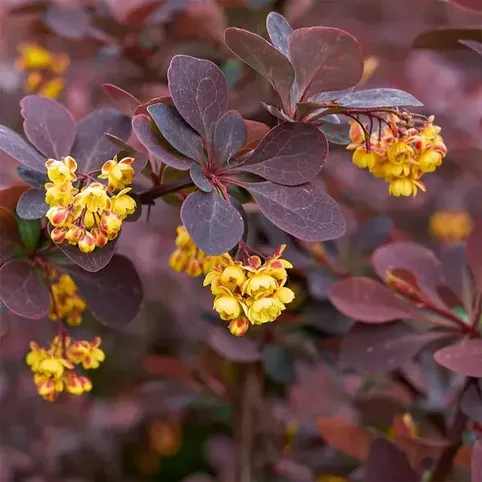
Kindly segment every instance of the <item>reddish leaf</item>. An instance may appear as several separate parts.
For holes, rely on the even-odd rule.
[[[246,138],[245,143],[242,148],[237,154],[238,156],[246,153],[250,151],[256,147],[259,143],[262,138],[270,131],[270,127],[263,123],[250,120],[244,120],[245,125],[246,129]]]
[[[314,179],[321,170],[326,160],[328,153],[328,144],[324,135],[314,126],[302,123],[284,123],[271,130],[260,142],[249,159],[230,172],[245,171],[256,174],[270,181],[289,186],[304,184]]]
[[[482,440],[478,439],[474,444],[472,451],[472,461],[471,466],[472,478],[472,482],[482,482]]]
[[[367,277],[352,277],[337,282],[332,287],[329,294],[329,299],[338,310],[344,314],[362,322],[375,324],[388,322],[402,318],[409,318],[411,314],[411,309],[389,289],[380,283]]]
[[[45,202],[45,189],[29,189],[23,193],[18,202],[16,209],[17,214],[20,218],[32,220],[33,219],[39,219],[45,216],[49,208],[49,207]]]
[[[346,227],[342,213],[337,203],[329,196],[312,183],[294,187],[277,185],[269,181],[264,182],[246,182],[242,184],[252,195],[258,204],[261,210],[270,221],[284,231],[300,239],[307,241],[321,241],[338,238],[344,234]]]
[[[477,0],[450,0],[452,3],[456,5],[465,9],[473,11],[482,12],[482,7],[479,1]],[[475,481],[473,482],[477,482],[479,481]]]
[[[417,331],[405,322],[393,322],[382,325],[367,325],[359,322],[353,326],[343,339],[340,351],[340,358],[339,363],[342,368],[351,368],[363,373],[385,373],[397,369],[410,360],[427,344],[451,335],[443,332],[425,331],[426,332]]]
[[[208,339],[208,343],[214,351],[227,360],[234,361],[240,363],[250,363],[260,361],[262,357],[257,345],[253,341],[246,337],[233,337],[226,329],[220,328],[213,329]]]
[[[267,17],[266,24],[267,30],[272,43],[275,48],[280,51],[283,55],[287,56],[288,52],[288,38],[293,31],[291,26],[283,16],[275,12],[270,12]]]
[[[440,28],[423,32],[416,37],[412,44],[413,48],[442,50],[453,49],[465,49],[460,42],[461,40],[480,41],[481,37],[480,28],[466,28]]]
[[[133,26],[143,22],[163,0],[130,0],[127,2],[124,0],[106,0],[109,6],[113,16],[119,23],[124,23]]]
[[[23,317],[33,319],[40,319],[47,315],[50,307],[50,296],[49,291],[45,283],[35,269],[34,265],[27,260],[23,259],[11,259],[4,264],[0,270],[0,298],[9,310]]]
[[[284,102],[289,99],[290,93],[294,80],[294,71],[288,59],[280,52],[260,36],[239,28],[228,28],[225,33],[225,42],[229,49],[242,60],[266,78],[280,95]]]
[[[0,206],[0,233],[1,231],[0,240],[0,266],[13,257],[19,249],[21,251],[21,241],[18,228],[17,221],[12,213],[3,207]]]
[[[0,125],[0,149],[21,163],[22,165],[39,172],[45,172],[45,157],[32,147],[26,143],[24,139],[12,130],[4,126]]]
[[[348,93],[337,99],[337,104],[347,107],[359,109],[371,109],[379,107],[392,107],[415,106],[423,106],[423,104],[410,94],[401,90],[386,88],[378,88]]]
[[[228,98],[228,86],[223,73],[213,62],[199,59],[185,55],[176,55],[171,61],[168,71],[169,87],[173,101],[177,109],[186,122],[204,138],[207,142],[211,142],[216,124],[226,110]]]
[[[116,110],[109,108],[103,108],[93,112],[80,121],[77,127],[77,135],[73,146],[71,155],[76,159],[79,168],[79,172],[86,173],[100,169],[104,162],[112,158],[118,152],[119,148],[104,135],[109,133],[127,142],[131,132],[131,123],[129,118]]]
[[[15,211],[18,201],[20,197],[25,191],[29,189],[29,186],[25,184],[26,185],[16,185],[8,187],[5,189],[0,190],[0,207],[3,207],[9,211],[13,213]]]
[[[363,74],[363,59],[359,45],[354,37],[340,29],[325,27],[311,27],[296,30],[291,34],[288,40],[289,57],[296,74],[296,80],[300,96],[300,101],[306,101],[312,96],[321,92],[346,89],[357,84]]]
[[[216,165],[220,167],[226,164],[232,156],[242,148],[246,140],[246,129],[244,120],[237,111],[232,110],[224,114],[218,122],[215,129],[213,143]]]
[[[452,371],[463,374],[467,376],[478,378],[482,378],[482,339],[465,339],[455,344],[450,345],[440,349],[434,353],[434,358],[439,364]]]
[[[132,118],[135,114],[136,109],[141,103],[138,99],[131,94],[121,88],[116,86],[112,84],[103,84],[102,87],[107,96],[108,96],[117,109],[125,115]]]
[[[151,152],[158,160],[175,169],[187,171],[192,163],[192,160],[180,154],[164,145],[160,137],[153,128],[150,118],[143,114],[138,114],[132,120],[132,127],[139,140],[149,152]]]
[[[68,110],[62,105],[56,101],[48,98],[35,95],[30,95],[23,98],[20,103],[21,107],[21,113],[24,119],[23,127],[27,137],[34,146],[48,158],[60,159],[61,157],[69,155],[73,145],[76,133],[76,129],[74,119]]]
[[[220,255],[230,250],[238,243],[242,236],[244,231],[244,222],[239,212],[233,205],[228,203],[215,192],[207,193],[197,191],[190,194],[184,202],[181,209],[181,218],[185,227],[198,247],[209,255]]]
[[[49,7],[44,17],[44,21],[49,28],[58,36],[73,39],[80,39],[87,35],[90,29],[90,18],[87,12],[81,8],[73,6],[66,6],[58,7],[54,5]]]
[[[477,221],[471,234],[467,240],[466,251],[467,261],[470,267],[476,283],[477,289],[482,294],[482,221]]]

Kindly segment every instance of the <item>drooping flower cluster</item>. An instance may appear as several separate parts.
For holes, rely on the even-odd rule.
[[[175,242],[177,249],[171,254],[169,262],[171,268],[177,272],[184,272],[193,277],[197,277],[203,274],[207,274],[213,267],[216,263],[220,261],[221,257],[217,256],[210,256],[200,250],[191,238],[185,227],[181,225],[177,229],[177,236]]]
[[[453,244],[464,241],[470,234],[473,226],[472,218],[468,212],[455,210],[437,211],[430,217],[429,228],[431,235],[446,244]]]
[[[228,254],[223,255],[220,260],[206,276],[203,285],[210,286],[212,293],[215,297],[213,307],[224,321],[229,321],[229,329],[231,333],[237,336],[245,335],[250,323],[256,325],[275,321],[286,307],[285,305],[293,301],[295,295],[293,291],[285,286],[287,279],[287,269],[292,268],[292,264],[280,257],[286,246],[282,244],[272,256],[263,261],[257,256],[250,256],[245,263],[235,260]]]
[[[367,126],[351,120],[350,136],[351,142],[346,148],[354,151],[352,161],[358,167],[368,169],[375,177],[385,179],[389,184],[389,193],[394,196],[416,196],[418,189],[425,191],[425,186],[421,180],[424,174],[434,172],[441,164],[447,152],[447,149],[440,134],[441,128],[433,124],[433,116],[429,117],[421,126],[416,127],[410,114],[403,112],[397,115],[390,113],[379,119],[380,128],[370,133]]]
[[[34,382],[40,395],[46,400],[55,401],[63,391],[75,395],[81,395],[88,392],[92,389],[92,384],[89,378],[76,372],[75,365],[80,365],[85,369],[93,369],[98,368],[100,364],[105,358],[104,352],[99,348],[101,341],[98,337],[91,342],[83,340],[74,342],[69,336],[56,336],[48,348],[41,347],[35,342],[30,343],[31,350],[26,357],[26,361],[34,373]]]
[[[77,245],[82,252],[89,253],[97,247],[104,247],[108,241],[116,238],[125,217],[135,211],[136,203],[134,199],[127,194],[132,189],[126,186],[131,185],[134,174],[134,170],[131,165],[134,159],[129,157],[117,162],[117,157],[104,163],[98,178],[107,179],[108,185],[97,182],[92,182],[79,189],[73,186],[77,179],[76,173],[77,163],[72,157],[68,156],[59,160],[49,159],[46,163],[48,177],[52,182],[45,184],[46,192],[45,199],[50,208],[46,215],[52,226],[51,237],[54,242],[59,243],[66,241],[72,245]]]
[[[76,285],[72,278],[66,274],[61,275],[55,270],[49,271],[49,277],[51,281],[51,293],[52,299],[49,317],[52,321],[64,320],[70,325],[81,325],[83,314],[86,308],[86,303],[80,295]]]
[[[19,55],[15,61],[16,69],[28,72],[24,85],[24,91],[28,93],[37,93],[43,96],[53,98],[57,98],[63,89],[64,85],[63,75],[68,67],[70,62],[69,57],[65,54],[55,54],[36,44],[24,43],[19,46]]]

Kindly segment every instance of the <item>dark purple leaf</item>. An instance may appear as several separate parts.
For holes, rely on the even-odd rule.
[[[289,98],[295,75],[292,66],[287,58],[264,39],[257,35],[242,29],[236,28],[228,28],[225,33],[225,42],[229,49],[242,60],[266,78],[280,95],[285,103]]]
[[[204,151],[201,137],[185,122],[175,107],[171,105],[158,103],[148,106],[147,110],[153,119],[162,134],[172,147],[185,156],[198,162],[202,162],[204,157],[203,153]]]
[[[289,35],[293,32],[292,28],[285,18],[281,15],[275,12],[270,12],[267,17],[266,24],[267,30],[272,43],[275,48],[280,51],[283,55],[287,56],[288,52],[288,39]]]
[[[235,169],[254,173],[270,181],[289,186],[304,184],[314,179],[321,170],[326,160],[328,153],[328,144],[324,135],[314,126],[302,123],[285,123],[274,128],[264,137],[247,161]]]
[[[390,218],[384,217],[376,217],[362,223],[356,232],[351,236],[350,243],[353,248],[362,253],[369,253],[387,240],[393,227],[393,222]]]
[[[341,345],[339,361],[341,368],[350,368],[362,373],[385,373],[399,368],[414,357],[424,346],[433,341],[441,339],[450,335],[445,332],[427,331],[417,331],[408,324],[403,322],[393,322],[380,325],[369,325],[362,323],[356,323],[344,337]]]
[[[108,326],[121,328],[125,326],[137,316],[143,299],[142,283],[135,268],[129,259],[120,255],[115,255],[106,267],[94,273],[85,271],[76,266],[65,266],[64,270],[72,277],[77,285],[82,296],[86,300],[88,308],[99,321]]]
[[[423,106],[423,104],[413,96],[410,94],[401,90],[388,88],[377,88],[349,93],[336,100],[337,104],[347,107],[359,109],[371,109],[381,107]]]
[[[465,339],[455,344],[450,345],[440,349],[434,353],[434,358],[439,364],[452,371],[463,374],[467,376],[478,378],[482,378],[482,339]]]
[[[350,125],[346,123],[334,124],[336,123],[325,122],[319,127],[320,131],[324,134],[329,142],[334,144],[341,145],[348,145],[351,141],[349,135]]]
[[[40,319],[47,315],[50,307],[50,296],[49,291],[45,283],[37,272],[34,266],[30,261],[23,259],[11,259],[4,264],[0,270],[0,298],[8,309],[17,314],[26,318],[35,319]]]
[[[0,150],[14,158],[24,166],[39,172],[45,172],[46,170],[45,166],[46,158],[36,150],[28,144],[26,142],[23,138],[13,131],[5,126],[0,125]]]
[[[256,344],[251,340],[246,337],[236,337],[229,334],[227,330],[223,328],[213,329],[208,339],[209,344],[219,355],[228,360],[240,363],[250,363],[260,361],[262,356]]]
[[[390,289],[378,282],[367,277],[352,277],[337,282],[333,285],[329,294],[329,298],[335,307],[344,314],[362,322],[375,324],[384,323],[403,318],[409,318],[411,314],[410,308],[393,293]]]
[[[213,62],[184,55],[175,55],[171,61],[168,72],[169,87],[174,104],[181,115],[188,123],[194,129],[210,144],[216,124],[226,110],[228,99],[228,86],[223,73]]]
[[[84,9],[73,6],[64,7],[50,6],[46,12],[44,17],[44,21],[49,28],[56,34],[62,37],[73,39],[80,39],[87,35],[90,29],[90,19],[88,14]]]
[[[364,465],[364,482],[417,482],[420,480],[418,475],[412,469],[405,453],[394,444],[385,439],[380,438],[373,441],[371,446],[369,455]]]
[[[44,187],[45,183],[50,182],[46,173],[41,173],[37,171],[34,171],[21,165],[17,167],[17,172],[20,178],[27,183],[36,188],[40,187]]]
[[[73,145],[76,133],[76,129],[74,119],[68,110],[62,105],[56,101],[48,98],[35,95],[30,95],[23,98],[20,103],[21,107],[21,113],[24,119],[23,127],[26,135],[30,142],[41,152],[48,158],[60,159],[61,157],[69,155]]]
[[[294,382],[295,375],[294,372],[294,360],[292,354],[287,349],[282,346],[270,344],[271,345],[266,345],[263,351],[263,362],[265,371],[268,376],[277,383],[286,384],[290,384]]]
[[[482,482],[482,439],[476,440],[472,449],[471,464],[472,482]]]
[[[236,111],[232,110],[223,115],[216,125],[213,141],[215,159],[215,163],[219,168],[226,164],[232,156],[242,148],[246,140],[246,128],[243,117]]]
[[[295,187],[283,186],[268,181],[254,183],[248,182],[242,184],[250,192],[267,218],[278,227],[288,233],[302,240],[309,241],[323,241],[337,238],[343,235],[346,229],[345,221],[339,206],[333,199],[313,184],[309,183]]]
[[[455,294],[459,301],[463,303],[467,313],[470,313],[472,300],[471,289],[471,277],[466,260],[466,250],[464,244],[455,244],[457,245],[446,246],[441,249],[440,257],[443,271],[448,288]]]
[[[288,39],[288,46],[289,56],[296,75],[296,80],[300,94],[300,101],[306,101],[312,96],[321,92],[346,89],[358,83],[363,73],[363,59],[359,45],[355,38],[343,30],[327,27],[310,27],[295,30]]]
[[[213,187],[209,180],[206,177],[203,172],[201,167],[197,163],[192,163],[190,170],[190,175],[193,182],[197,187],[203,191],[208,193],[212,191]]]
[[[482,221],[480,220],[476,222],[476,223],[472,232],[467,241],[466,252],[467,261],[470,267],[476,283],[477,290],[482,294]]]
[[[294,122],[294,120],[285,113],[277,108],[271,105],[269,105],[263,102],[261,102],[261,104],[270,114],[284,122]]]
[[[125,141],[129,138],[131,131],[131,122],[129,118],[116,110],[109,108],[103,108],[93,112],[80,121],[77,127],[77,135],[73,146],[71,155],[77,161],[80,173],[86,173],[100,169],[104,162],[111,159],[118,151],[118,147],[108,139],[104,134],[109,133]]]
[[[482,55],[482,42],[475,41],[469,40],[459,40],[460,43],[470,48],[474,51],[481,55]]]
[[[468,28],[445,28],[430,30],[422,33],[416,37],[412,44],[412,48],[425,49],[445,50],[450,49],[464,49],[460,41],[463,40],[467,40],[480,42],[481,38],[480,28]]]
[[[158,160],[171,167],[183,171],[188,170],[192,162],[192,160],[180,154],[164,145],[163,141],[154,129],[152,125],[149,117],[143,114],[138,114],[132,120],[132,127],[139,140],[149,152],[151,152]]]
[[[460,408],[462,412],[469,416],[471,420],[476,421],[480,423],[482,422],[482,379],[477,380],[472,380],[467,388],[464,392],[460,404]]]
[[[29,189],[23,193],[18,202],[16,209],[17,214],[21,218],[29,220],[38,219],[44,217],[50,207],[45,202],[45,189]]]
[[[104,91],[118,110],[127,116],[132,118],[135,114],[136,109],[141,103],[138,99],[131,94],[124,90],[112,84],[103,84],[102,87]]]
[[[126,217],[124,221],[127,222],[134,222],[138,220],[141,216],[142,214],[142,202],[140,196],[138,194],[130,192],[129,194],[136,202],[136,207],[134,213],[131,214]]]
[[[200,249],[210,255],[217,255],[224,254],[236,245],[242,237],[244,230],[244,222],[239,212],[232,204],[228,204],[225,200],[214,191],[207,193],[197,191],[190,194],[184,202],[181,209],[181,218],[183,223],[193,240]]]
[[[0,206],[0,266],[10,259],[19,251],[21,251],[21,241],[17,223],[17,221],[12,213],[3,207]]]

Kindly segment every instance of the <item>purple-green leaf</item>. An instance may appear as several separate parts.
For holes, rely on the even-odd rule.
[[[35,95],[30,95],[23,98],[20,103],[21,107],[21,113],[24,119],[23,127],[26,135],[30,142],[41,152],[48,158],[60,159],[61,157],[69,155],[76,136],[76,128],[74,119],[70,113],[63,105],[52,99]]]
[[[46,170],[45,166],[46,158],[31,146],[19,135],[5,126],[0,125],[0,149],[18,161],[24,166],[39,172],[45,172]]]
[[[302,123],[285,123],[274,128],[263,138],[248,160],[235,169],[256,174],[270,181],[280,184],[291,186],[303,184],[314,179],[321,170],[326,160],[328,153],[328,143],[324,135],[314,126]]]
[[[3,207],[0,206],[0,266],[13,257],[17,252],[21,250],[21,240],[16,219],[12,213]]]
[[[482,339],[465,339],[455,344],[450,345],[440,349],[434,353],[434,358],[437,363],[450,370],[471,377],[482,378]]]
[[[418,107],[423,106],[423,103],[407,92],[398,89],[384,88],[378,88],[348,93],[337,99],[337,104],[346,107],[361,109],[371,109],[381,107],[393,107],[414,106]]]
[[[119,111],[125,115],[132,118],[135,114],[136,109],[141,103],[137,98],[123,89],[119,87],[112,84],[103,84],[102,87],[104,91],[109,98]]]
[[[246,182],[242,185],[249,191],[259,206],[261,210],[270,221],[284,231],[302,240],[309,241],[323,241],[337,238],[343,235],[346,229],[345,222],[340,207],[333,199],[312,183],[308,183],[298,186],[283,186],[267,181],[265,182]]]
[[[293,32],[292,28],[285,18],[281,15],[275,12],[270,12],[267,17],[266,24],[267,30],[272,43],[275,48],[280,51],[283,55],[287,56],[288,52],[288,39],[289,35]]]
[[[228,99],[228,85],[223,73],[213,62],[199,59],[185,55],[175,55],[171,61],[168,71],[169,88],[175,106],[185,121],[210,144],[216,124],[226,110]]]
[[[147,110],[153,119],[162,134],[172,147],[185,156],[198,162],[201,162],[203,158],[203,146],[202,139],[186,122],[181,116],[177,110],[173,105],[159,103],[147,106]]]
[[[29,189],[23,193],[19,199],[17,204],[16,211],[19,217],[25,219],[30,220],[39,219],[45,216],[49,208],[45,201],[45,189]]]
[[[139,140],[149,152],[151,152],[158,160],[175,169],[184,171],[188,170],[193,161],[181,154],[173,150],[168,148],[153,127],[150,118],[143,114],[138,114],[132,120],[132,127]]]
[[[183,223],[193,240],[200,249],[210,255],[219,255],[225,253],[234,247],[238,243],[242,236],[244,231],[244,222],[239,212],[232,204],[228,204],[225,200],[214,191],[207,193],[197,191],[190,194],[184,202],[181,209],[181,216]]]
[[[296,80],[300,94],[300,101],[306,101],[312,96],[321,92],[347,89],[358,83],[363,73],[363,59],[359,45],[355,38],[343,30],[329,27],[310,27],[295,30],[288,39],[288,50],[290,59],[296,74]]]
[[[0,298],[7,308],[16,314],[26,318],[35,319],[41,319],[48,313],[50,306],[50,296],[49,291],[45,283],[36,271],[35,267],[30,261],[23,259],[11,259],[4,264],[0,270]]]
[[[218,122],[215,129],[213,141],[215,160],[215,164],[220,167],[227,163],[231,157],[243,147],[246,139],[246,127],[243,119],[237,111],[231,110],[224,114]]]
[[[117,146],[108,139],[104,134],[109,133],[127,142],[131,132],[131,122],[129,118],[116,110],[109,108],[103,108],[93,112],[80,121],[77,127],[77,135],[73,146],[71,155],[74,157],[78,164],[79,172],[86,173],[100,169],[105,162],[113,157],[119,150]]]
[[[213,187],[209,180],[205,176],[200,165],[192,162],[190,169],[190,176],[193,182],[198,188],[207,193],[212,191]]]

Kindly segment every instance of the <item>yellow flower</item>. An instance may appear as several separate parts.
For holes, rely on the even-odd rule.
[[[196,277],[200,276],[203,272],[202,262],[198,259],[193,258],[188,260],[187,267],[186,265],[185,271],[189,276]]]
[[[47,81],[39,88],[38,93],[39,95],[53,99],[57,99],[61,93],[64,87],[64,79],[60,77],[56,77]]]
[[[392,144],[389,148],[387,152],[388,159],[391,163],[396,164],[402,164],[409,163],[413,158],[415,153],[413,148],[405,141],[399,141]]]
[[[288,304],[292,302],[293,301],[295,297],[295,293],[289,288],[285,287],[281,287],[275,294],[275,296],[280,302],[284,304]]]
[[[389,189],[390,194],[397,197],[402,196],[416,196],[418,188],[425,192],[425,186],[421,182],[412,179],[404,178],[400,178],[394,180],[390,182]]]
[[[273,321],[278,318],[281,313],[285,308],[284,304],[275,297],[266,297],[255,300],[249,308],[247,315],[250,321],[254,324],[260,324]]]
[[[92,390],[92,384],[89,378],[82,376],[77,375],[75,372],[71,371],[65,374],[64,379],[65,389],[68,393],[79,396]]]
[[[473,222],[469,213],[465,211],[449,210],[435,212],[430,219],[429,228],[431,235],[446,244],[454,244],[465,240],[471,233],[473,226]]]
[[[72,364],[68,361],[62,358],[50,356],[49,357],[41,361],[39,368],[39,372],[51,376],[56,379],[60,379],[64,372],[65,368],[73,368]]]
[[[82,321],[83,312],[86,310],[86,303],[80,296],[76,285],[72,278],[66,274],[59,276],[56,273],[53,277],[54,283],[52,283],[51,289],[53,297],[49,314],[50,319],[54,320],[63,319],[70,325],[79,325]]]
[[[177,272],[183,272],[186,268],[189,260],[189,256],[182,250],[179,249],[174,251],[171,255],[169,260],[169,264],[172,269]]]
[[[250,323],[247,317],[243,316],[241,317],[231,321],[228,326],[229,331],[235,336],[243,336],[247,331],[249,327]]]
[[[176,230],[177,232],[177,236],[175,241],[176,247],[181,248],[194,248],[196,247],[185,227],[183,225],[179,225]]]
[[[270,296],[278,288],[278,284],[276,280],[271,276],[267,274],[261,272],[253,275],[243,284],[242,289],[242,293],[252,297],[266,296]]]
[[[220,279],[222,285],[231,290],[233,290],[237,287],[241,287],[246,280],[246,276],[244,272],[242,267],[238,265],[232,265],[226,267],[221,274]]]
[[[78,245],[80,250],[85,253],[89,253],[93,251],[95,249],[96,245],[96,239],[90,232],[86,231],[84,231],[82,235],[80,237],[78,241]]]
[[[352,160],[355,165],[360,168],[366,168],[373,169],[376,164],[380,162],[380,155],[373,150],[367,152],[365,146],[360,146],[354,151]]]
[[[38,88],[42,82],[43,78],[42,74],[39,72],[32,72],[30,73],[29,73],[24,83],[24,90],[27,94],[28,93],[36,92]]]
[[[41,362],[45,360],[48,356],[47,351],[43,348],[39,347],[39,345],[32,341],[30,344],[31,351],[27,354],[26,359],[26,363],[30,366],[33,371],[38,371],[40,367]]]
[[[14,61],[18,70],[50,70],[56,73],[63,73],[69,65],[69,57],[64,54],[53,54],[42,47],[31,43],[24,43],[20,45],[19,49],[20,56]]]
[[[442,163],[442,157],[443,159],[442,153],[434,149],[429,149],[420,154],[417,160],[419,165],[420,170],[425,173],[434,172]]]
[[[52,159],[48,159],[45,164],[47,170],[47,174],[50,180],[56,185],[60,186],[77,180],[75,173],[77,169],[77,163],[74,158],[70,156],[66,156],[59,161]]]
[[[75,198],[74,205],[84,208],[92,212],[111,210],[111,201],[107,193],[107,186],[104,185],[98,182],[94,182],[83,188],[79,194]]]
[[[74,197],[78,190],[74,188],[71,183],[66,183],[62,185],[57,185],[53,183],[46,183],[45,186],[46,192],[45,201],[50,207],[57,206],[66,207],[72,204]]]
[[[111,234],[116,233],[120,230],[122,223],[122,219],[119,215],[114,212],[110,211],[104,211],[101,217],[100,224],[101,229],[107,233],[107,234]]]
[[[101,173],[98,177],[101,179],[108,179],[109,190],[121,190],[132,183],[134,174],[134,170],[131,165],[134,161],[134,158],[130,157],[126,157],[119,162],[117,160],[117,155],[113,159],[105,162],[102,167]]]
[[[359,123],[355,121],[350,121],[350,125],[349,136],[352,143],[349,148],[354,148],[358,145],[362,144],[365,140],[365,133],[363,129]]]
[[[136,209],[136,201],[130,196],[126,194],[131,190],[131,188],[127,188],[122,190],[116,195],[111,198],[112,206],[111,210],[120,215],[123,220],[126,216],[134,213]]]
[[[96,369],[105,358],[105,354],[99,347],[101,343],[101,339],[97,336],[91,343],[84,340],[75,342],[67,348],[67,355],[69,360],[76,364],[82,364],[84,369]]]
[[[222,320],[231,320],[235,319],[239,317],[241,313],[241,306],[238,300],[231,294],[225,293],[227,294],[218,295],[215,299],[213,305],[213,309],[218,312]]]

